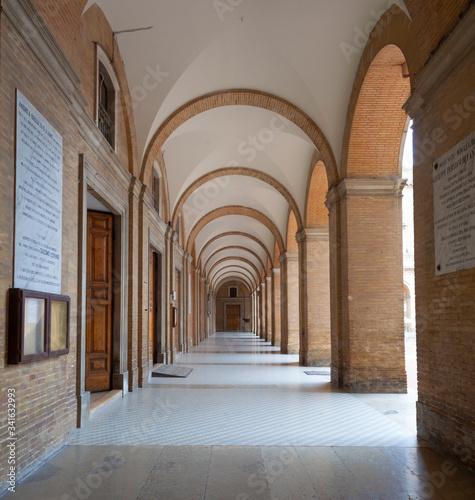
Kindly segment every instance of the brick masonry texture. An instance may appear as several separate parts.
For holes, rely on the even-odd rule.
[[[150,191],[153,161],[158,160],[166,183],[160,148],[177,127],[200,112],[222,106],[247,105],[269,109],[291,120],[307,134],[322,155],[310,180],[306,212],[301,222],[290,216],[287,236],[272,228],[276,241],[272,267],[260,303],[260,333],[287,352],[300,353],[299,286],[296,233],[304,227],[329,228],[329,248],[313,242],[307,246],[308,309],[313,311],[318,301],[319,317],[308,315],[308,328],[317,333],[308,340],[307,354],[317,365],[330,356],[333,384],[355,391],[399,391],[405,388],[403,347],[401,254],[393,249],[401,247],[400,201],[397,196],[354,195],[333,200],[326,209],[321,201],[329,187],[332,197],[343,179],[393,179],[399,175],[400,144],[407,118],[401,107],[412,92],[424,99],[421,107],[413,106],[415,162],[414,168],[418,375],[418,431],[433,447],[474,469],[475,465],[475,390],[473,365],[475,310],[475,269],[435,277],[434,252],[432,162],[474,130],[475,50],[468,51],[427,91],[419,79],[443,63],[433,51],[456,24],[469,0],[436,1],[405,0],[411,18],[392,7],[375,28],[362,55],[349,102],[341,161],[335,158],[323,133],[304,112],[283,99],[263,92],[243,89],[226,90],[195,99],[170,116],[158,130],[141,165],[138,157],[132,104],[125,71],[112,31],[102,11],[95,4],[82,16],[86,0],[32,0],[80,81],[79,87],[86,101],[84,113],[94,128],[96,42],[110,58],[115,53],[113,65],[121,90],[118,150],[114,153],[104,140],[94,147],[86,140],[63,92],[3,11],[0,23],[0,97],[2,101],[0,119],[0,239],[1,243],[0,286],[4,299],[0,304],[0,445],[0,492],[5,485],[6,389],[13,386],[17,390],[18,473],[23,476],[62,446],[77,421],[78,326],[79,282],[79,157],[82,153],[106,181],[112,193],[119,193],[128,201],[127,271],[128,292],[123,304],[126,309],[128,391],[144,385],[148,378],[148,253],[152,238],[163,246],[164,284],[163,354],[173,357],[181,350],[204,339],[216,326],[208,317],[208,284],[200,274],[193,242],[199,228],[216,216],[237,213],[249,215],[272,227],[261,214],[242,207],[229,207],[201,221],[189,241],[180,243],[194,258],[190,269],[183,265],[183,252],[176,241],[165,241],[164,232],[150,221],[158,219]],[[7,367],[7,290],[12,286],[15,156],[15,91],[17,87],[63,137],[63,203],[62,292],[71,297],[70,353],[60,358]],[[175,287],[180,290],[182,338],[169,327],[171,310],[167,294]],[[330,270],[330,304],[319,299],[310,286],[328,286],[327,262]],[[192,275],[191,316],[187,312],[185,292],[189,271]],[[165,195],[161,212],[167,222],[170,209]],[[218,306],[215,315],[219,326],[225,313]],[[402,78],[402,64],[408,64],[410,78]],[[457,119],[447,113],[456,108],[462,110]],[[328,317],[331,321],[331,349],[328,342]],[[433,133],[440,128],[443,132],[435,142]],[[254,309],[253,322],[258,324],[258,311]]]

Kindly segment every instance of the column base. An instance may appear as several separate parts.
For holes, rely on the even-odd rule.
[[[88,422],[90,418],[90,392],[86,391],[81,394],[77,396],[77,405],[78,409],[77,418],[77,427],[80,428],[84,426]]]
[[[118,374],[113,374],[112,385],[112,389],[115,390],[122,390],[123,396],[127,395],[128,389],[128,371]]]
[[[311,352],[304,351],[300,351],[299,356],[299,362],[300,366],[317,367],[329,367],[331,364],[331,354],[329,351],[328,353],[319,351]]]
[[[129,370],[128,384],[128,388],[129,392],[133,392],[134,389],[138,387],[138,368],[134,368],[131,370]]]
[[[396,394],[407,393],[407,379],[405,371],[387,369],[375,370],[353,369],[343,373],[341,389],[345,389],[351,393],[379,393]]]
[[[471,472],[475,471],[475,431],[471,422],[461,418],[453,414],[448,414],[440,409],[434,410],[430,406],[416,401],[417,417],[417,432],[420,437],[428,441],[432,449],[444,456],[448,456],[454,459],[462,468],[470,470]]]

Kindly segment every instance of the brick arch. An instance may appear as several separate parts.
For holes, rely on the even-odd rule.
[[[248,207],[238,206],[226,206],[214,210],[210,212],[197,222],[191,231],[186,244],[186,251],[189,252],[193,245],[197,235],[207,224],[218,218],[230,215],[240,215],[252,218],[260,222],[269,229],[278,243],[281,253],[285,252],[285,246],[284,241],[276,225],[266,216],[257,210]]]
[[[206,267],[209,261],[215,256],[219,253],[226,250],[243,250],[249,253],[255,257],[256,257],[258,261],[259,261],[263,268],[265,268],[265,264],[264,263],[258,255],[253,251],[245,247],[239,246],[228,246],[219,249],[212,254],[210,256],[203,266],[203,270],[207,268]]]
[[[272,266],[272,262],[270,258],[269,258],[267,262],[267,276],[271,276]]]
[[[298,228],[295,216],[291,210],[289,216],[287,234],[287,251],[294,252],[298,252],[298,246],[295,235],[297,234]]]
[[[268,257],[270,258],[270,254],[267,248],[259,239],[252,235],[243,232],[231,231],[232,232],[227,232],[216,236],[210,240],[205,244],[201,250],[197,260],[195,260],[198,267],[203,253],[210,245],[218,240],[227,236],[242,236],[248,238],[257,243],[264,249]]]
[[[245,258],[241,257],[226,257],[218,261],[212,266],[207,274],[207,277],[210,277],[214,270],[215,270],[222,264],[226,262],[233,261],[241,262],[249,266],[255,271],[257,276],[259,276],[259,271],[255,265],[249,260]],[[220,269],[217,270],[218,273]]]
[[[375,27],[363,53],[354,83],[349,104],[343,141],[341,168],[341,178],[350,177],[370,178],[375,177],[386,177],[398,175],[402,136],[408,119],[402,107],[411,93],[411,78],[422,68],[417,49],[417,42],[412,22],[402,10],[393,5],[381,18]],[[409,75],[404,79],[403,74]]]
[[[279,247],[277,244],[277,242],[275,242],[274,247],[274,257],[273,261],[275,269],[280,267],[280,263],[279,259],[281,254],[280,255]]]
[[[256,287],[259,281],[258,277],[256,278],[252,275],[251,271],[243,266],[235,265],[230,265],[224,267],[216,272],[216,273],[210,281],[212,285],[216,279],[220,279],[224,275],[217,275],[220,273],[225,272],[225,274],[229,273],[229,275],[241,275],[247,277],[251,284],[255,285]]]
[[[225,91],[207,94],[190,101],[182,106],[168,117],[157,130],[149,144],[145,153],[140,175],[140,180],[148,184],[154,161],[159,154],[164,143],[177,128],[191,118],[206,111],[220,107],[236,105],[256,107],[268,110],[281,115],[299,127],[311,140],[321,154],[327,168],[328,181],[330,186],[338,182],[338,172],[337,163],[329,143],[321,130],[309,116],[293,104],[281,98],[268,93],[249,89],[234,89]]]
[[[243,286],[244,286],[248,293],[250,298],[251,294],[251,290],[248,283],[244,282],[241,278],[231,279],[233,278],[223,278],[221,281],[216,284],[216,293],[218,293],[221,288],[227,283],[238,283]]]
[[[328,191],[328,183],[326,175],[325,167],[322,161],[317,161],[309,175],[309,180],[307,188],[306,209],[305,216],[305,227],[321,228],[328,227],[329,223],[328,213],[328,209],[325,204],[326,198]]]
[[[192,183],[181,196],[174,209],[171,221],[173,227],[175,228],[178,216],[187,200],[197,188],[216,178],[228,176],[242,176],[254,178],[262,181],[268,184],[281,194],[295,213],[299,229],[303,229],[303,220],[297,204],[287,188],[271,176],[263,172],[253,169],[245,167],[225,167],[220,169],[215,170],[204,175]]]
[[[222,277],[218,278],[221,281],[217,281],[215,285],[211,284],[214,291],[217,292],[221,286],[227,282],[238,281],[246,285],[248,289],[251,296],[254,289],[254,287],[250,281],[242,275],[242,277],[238,277],[238,273],[234,274],[230,272],[231,273],[226,273]]]

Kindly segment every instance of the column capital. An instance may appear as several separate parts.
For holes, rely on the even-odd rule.
[[[402,191],[407,181],[400,178],[364,178],[359,179],[352,178],[342,179],[339,185],[333,187],[327,194],[327,199],[325,203],[329,211],[337,202],[354,197],[395,197],[402,196]]]
[[[307,240],[312,241],[328,241],[329,239],[329,230],[328,226],[323,228],[306,228],[301,232],[304,232]]]
[[[475,39],[473,36],[473,28],[475,21],[475,9],[471,8],[461,19],[449,36],[428,61],[413,83],[414,90],[402,108],[413,118],[419,118],[425,111],[423,106],[427,101],[431,101],[436,98],[436,92],[433,90],[439,88],[440,82],[444,82],[458,70],[461,66],[465,64],[469,56],[475,49]]]
[[[269,283],[271,282],[272,278],[271,276],[266,276],[266,282]]]
[[[272,275],[280,275],[281,271],[279,267],[276,267],[271,270]]]
[[[279,262],[282,263],[290,261],[297,261],[298,259],[298,252],[288,251],[286,252],[281,254],[279,258]]]

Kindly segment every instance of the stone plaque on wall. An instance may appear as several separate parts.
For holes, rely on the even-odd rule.
[[[16,126],[16,179],[14,287],[50,293],[61,294],[62,202],[62,138],[59,134],[24,96],[17,89]]]
[[[433,166],[434,202],[435,270],[436,276],[456,271],[475,268],[475,174],[474,170],[475,150],[475,131],[436,161]]]

